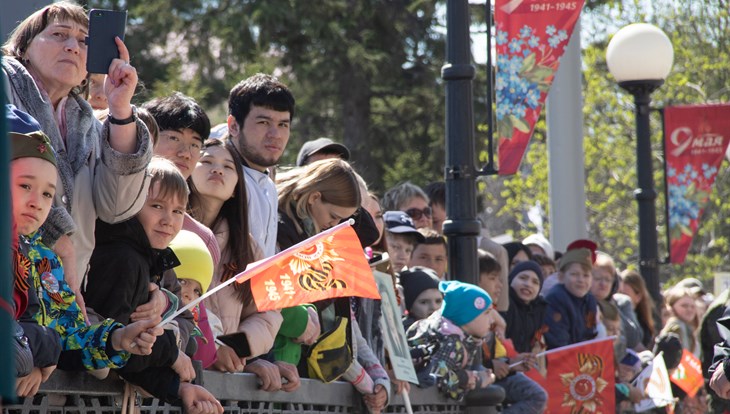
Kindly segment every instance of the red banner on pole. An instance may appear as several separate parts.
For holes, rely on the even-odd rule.
[[[709,199],[718,171],[726,152],[730,138],[730,104],[720,105],[701,105],[666,107],[664,111],[665,135],[665,151],[668,212],[667,216],[670,240],[670,263],[683,263],[699,224],[700,219]]]
[[[496,0],[495,7],[497,70],[495,86],[496,102],[497,134],[499,138],[498,155],[500,176],[514,174],[518,169],[540,114],[542,107],[559,65],[559,61],[570,38],[585,0]]]
[[[542,377],[535,369],[525,372],[528,376],[540,384],[546,391],[549,396],[548,406],[545,412],[549,414],[576,414],[580,413],[611,414],[615,412],[615,385],[613,339],[607,338],[578,343],[545,352],[547,359],[547,377]]]

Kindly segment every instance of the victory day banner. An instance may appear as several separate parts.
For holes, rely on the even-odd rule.
[[[251,288],[258,312],[285,308],[329,298],[352,296],[380,299],[374,278],[357,235],[352,227],[354,220],[350,219],[284,250],[273,256],[248,265],[244,271],[220,284],[164,319],[158,326],[163,326],[185,311],[191,309],[203,300],[233,283],[242,283],[251,279]]]
[[[709,199],[719,168],[726,153],[730,136],[730,104],[720,105],[701,105],[666,107],[664,113],[666,181],[667,185],[668,220],[670,240],[670,263],[683,263],[699,224],[700,219]]]
[[[262,312],[268,310],[279,309],[336,297],[354,296],[381,299],[371,270],[358,237],[353,228],[346,222],[286,250],[265,261],[266,266],[258,266],[251,280],[252,293],[258,310]],[[242,282],[249,278],[238,278],[238,282]]]
[[[553,414],[611,414],[615,413],[615,386],[613,344],[613,338],[606,338],[583,342],[554,349],[545,352],[547,359],[547,376],[543,378],[533,370],[525,372],[528,376],[540,384],[546,391],[549,396],[546,413]]]
[[[496,0],[495,9],[497,68],[495,85],[496,97],[496,128],[499,140],[498,155],[500,175],[508,175],[516,173],[523,157],[558,67],[560,59],[569,40],[585,0]]]

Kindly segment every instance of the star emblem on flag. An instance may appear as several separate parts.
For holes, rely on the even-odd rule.
[[[570,413],[588,412],[595,413],[602,407],[604,402],[601,396],[602,391],[607,387],[608,382],[602,378],[603,362],[599,357],[591,355],[588,359],[585,354],[578,354],[579,367],[577,371],[560,374],[560,378],[563,386],[566,390],[563,394],[562,407],[570,407]]]

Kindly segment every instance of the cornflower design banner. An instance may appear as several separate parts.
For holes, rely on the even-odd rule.
[[[707,204],[720,166],[726,153],[730,137],[730,104],[719,104],[717,105],[699,105],[666,107],[664,111],[665,149],[665,174],[667,186],[667,215],[670,243],[670,263],[683,263],[699,225],[699,221]]]
[[[569,40],[584,3],[582,0],[496,0],[495,7],[497,70],[495,86],[496,96],[496,128],[499,139],[498,156],[500,175],[510,175],[516,173],[523,157],[558,67],[560,59]]]

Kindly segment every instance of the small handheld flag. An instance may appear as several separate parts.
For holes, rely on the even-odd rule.
[[[329,298],[352,296],[358,296],[376,299],[380,298],[373,276],[357,236],[352,227],[354,220],[350,219],[288,248],[269,258],[249,264],[244,271],[222,283],[163,320],[158,326],[164,326],[185,311],[190,309],[206,298],[235,282],[242,283],[250,279],[252,292],[259,312],[280,309]]]

